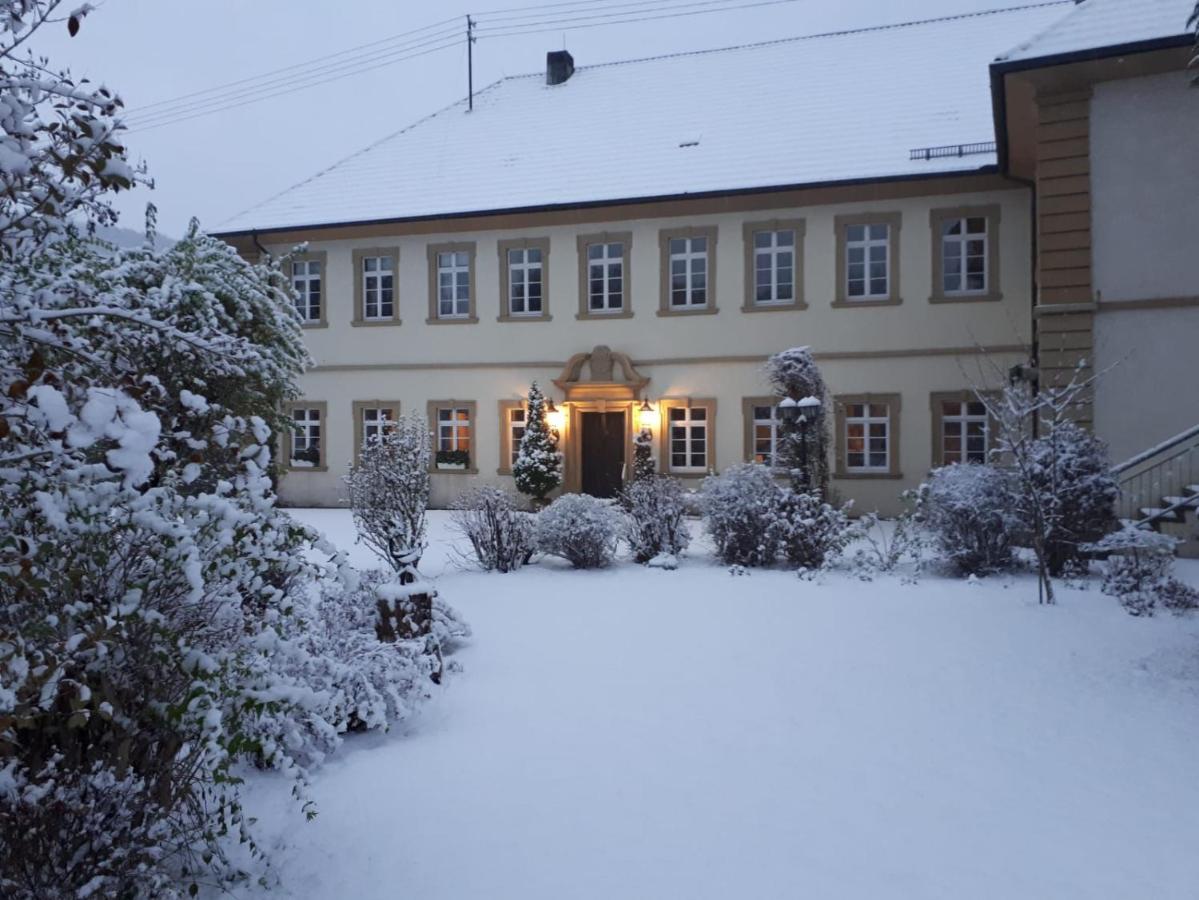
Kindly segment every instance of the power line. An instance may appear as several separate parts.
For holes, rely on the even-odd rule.
[[[456,37],[446,43],[424,50],[381,62],[332,77],[296,84],[268,94],[256,96],[223,106],[204,109],[174,118],[167,118],[142,124],[134,124],[127,133],[146,131],[237,108],[265,100],[287,95],[305,89],[318,86],[355,75],[392,65],[398,62],[423,56],[442,50],[461,45],[466,41],[463,37]]]
[[[226,89],[292,71],[383,44],[388,44],[404,38],[441,28],[457,21],[457,17],[440,21],[436,23],[396,34],[380,39],[277,69],[225,83],[165,100],[156,101],[130,110],[131,114],[140,112],[165,105],[173,105],[181,101]]]
[[[144,131],[230,110],[347,78],[453,47],[483,36],[499,38],[556,31],[652,21],[794,3],[800,0],[561,0],[555,3],[513,7],[488,13],[482,17],[467,15],[465,32],[456,17],[270,71],[135,108],[124,117],[130,132]]]
[[[703,0],[703,2],[687,3],[670,7],[662,7],[657,10],[631,11],[625,14],[615,13],[533,22],[524,25],[494,26],[488,27],[482,21],[477,31],[480,37],[507,37],[573,29],[578,29],[684,17],[793,3],[800,0],[753,0],[729,5],[733,0]],[[692,8],[697,6],[710,7],[699,9]]]
[[[171,118],[178,114],[212,106],[219,106],[285,85],[296,83],[297,79],[307,81],[318,77],[351,74],[375,61],[397,61],[413,51],[452,39],[458,40],[458,28],[445,30],[418,41],[411,41],[351,59],[347,59],[318,66],[299,64],[290,68],[291,74],[280,75],[235,89],[204,96],[193,95],[194,99],[182,99],[158,104],[158,108],[136,110],[127,115],[127,121],[143,124],[162,118]]]
[[[576,17],[610,15],[628,15],[652,12],[657,8],[679,2],[679,0],[572,0],[572,2],[525,8],[534,11],[518,12],[519,8],[514,8],[514,13],[499,14],[495,12],[481,13],[480,18],[492,23],[516,23],[522,20],[542,20],[551,21],[566,20],[570,17]],[[554,11],[553,7],[563,7]]]

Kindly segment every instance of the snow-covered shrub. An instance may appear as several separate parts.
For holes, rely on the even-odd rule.
[[[664,555],[677,557],[690,543],[690,535],[685,519],[682,485],[677,479],[652,474],[634,479],[621,495],[621,503],[627,514],[624,524],[623,534],[630,547],[635,561],[643,564]]]
[[[778,558],[784,531],[779,525],[784,489],[779,485],[770,469],[758,464],[746,463],[732,466],[717,475],[707,477],[703,484],[704,517],[706,527],[714,542],[718,558],[725,564],[747,566],[771,566]]]
[[[562,461],[557,439],[546,420],[546,399],[535,381],[530,388],[527,400],[525,427],[516,459],[513,464],[513,476],[518,491],[531,497],[537,505],[543,503],[546,496],[560,485]]]
[[[0,834],[4,837],[0,858],[0,894],[6,898],[121,897],[134,885],[146,897],[184,897],[170,862],[180,837],[163,825],[166,816],[146,782],[127,769],[122,775],[98,762],[89,769],[68,765],[61,756],[54,756],[37,773],[29,774],[12,759],[0,768]]]
[[[1096,541],[1111,530],[1115,522],[1115,502],[1119,489],[1110,471],[1106,443],[1081,427],[1067,420],[1049,424],[1044,434],[1029,446],[1030,476],[1052,508],[1046,517],[1050,524],[1045,543],[1046,558],[1050,574],[1060,577],[1068,564],[1081,558],[1080,545]],[[1035,526],[1030,520],[1025,527],[1026,533]]]
[[[869,513],[861,516],[854,524],[854,539],[861,543],[855,551],[852,560],[853,571],[864,580],[870,580],[874,575],[893,572],[906,560],[913,562],[919,570],[925,540],[910,506],[889,523],[882,520],[877,513]],[[903,498],[913,504],[916,499],[913,492],[905,492]]]
[[[615,556],[621,525],[621,513],[610,504],[585,494],[565,494],[555,500],[537,515],[536,530],[537,547],[542,552],[563,558],[576,568],[597,568],[609,565]]]
[[[1127,612],[1135,616],[1151,616],[1159,604],[1178,612],[1184,612],[1199,605],[1199,592],[1171,576],[1177,539],[1152,531],[1128,525],[1080,548],[1083,552],[1108,555],[1104,565],[1103,592],[1118,599]]]
[[[1008,473],[994,466],[977,464],[956,464],[933,470],[920,490],[919,502],[920,514],[933,539],[941,557],[961,575],[983,575],[1011,568],[1014,562],[1013,550],[1019,526],[1011,477]]]
[[[825,502],[815,492],[785,490],[780,493],[780,501],[776,525],[780,532],[779,544],[786,559],[792,566],[812,570],[823,568],[829,560],[841,553],[853,538],[855,530],[847,515],[849,504],[844,507],[837,507]]]
[[[0,11],[0,284],[0,764],[0,896],[167,896],[236,875],[224,854],[222,835],[247,837],[231,766],[241,759],[276,768],[303,782],[303,768],[342,727],[323,689],[355,679],[374,664],[344,653],[345,633],[325,643],[313,637],[313,625],[330,612],[320,599],[353,589],[354,575],[328,546],[277,508],[270,481],[272,433],[308,361],[290,286],[277,260],[253,265],[193,224],[183,240],[166,251],[154,250],[151,225],[144,248],[121,250],[80,239],[88,227],[113,221],[104,192],[130,184],[113,95],[38,65],[16,63],[12,51],[58,4],[23,0]],[[350,667],[334,680],[320,673],[334,663]]]
[[[486,571],[512,572],[528,562],[535,548],[533,520],[530,514],[517,509],[509,493],[494,487],[481,487],[461,495],[456,502],[452,518],[453,527],[469,541],[477,564]]]
[[[426,546],[426,517],[430,488],[430,457],[431,447],[428,424],[422,415],[411,413],[399,418],[393,428],[375,439],[365,443],[347,478],[349,500],[359,539],[370,547],[399,574],[414,578],[408,571],[416,569]]]

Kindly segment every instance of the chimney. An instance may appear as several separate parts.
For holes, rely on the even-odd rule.
[[[566,50],[552,51],[547,53],[546,80],[547,85],[555,85],[563,83],[569,79],[574,71],[574,61],[572,55]]]

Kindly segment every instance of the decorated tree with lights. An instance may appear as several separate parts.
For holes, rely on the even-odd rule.
[[[652,479],[657,473],[652,451],[652,431],[647,427],[642,427],[634,440],[633,481],[640,481]]]
[[[561,455],[558,450],[558,439],[546,422],[546,399],[537,383],[533,382],[528,393],[525,429],[513,469],[516,487],[522,493],[531,497],[537,505],[543,504],[546,496],[559,486],[562,480],[562,466]]]

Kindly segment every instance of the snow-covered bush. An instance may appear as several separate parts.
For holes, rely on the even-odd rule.
[[[456,502],[452,518],[453,527],[469,541],[476,563],[486,571],[512,572],[528,562],[535,548],[533,520],[530,514],[518,509],[508,493],[496,487],[481,487],[461,495]]]
[[[327,685],[351,682],[374,664],[345,653],[346,634],[322,642],[313,636],[313,625],[331,611],[321,599],[354,590],[354,574],[326,544],[275,507],[270,479],[272,431],[308,362],[288,280],[276,260],[254,266],[192,224],[185,239],[164,252],[153,248],[152,218],[144,248],[120,250],[83,238],[90,227],[114,220],[105,194],[132,181],[114,117],[120,101],[38,63],[18,64],[12,52],[59,5],[51,0],[18,0],[0,8],[0,334],[0,896],[170,896],[237,875],[225,856],[221,836],[248,838],[230,766],[243,759],[287,772],[302,789],[305,763],[318,758],[344,723],[328,704]],[[334,680],[320,673],[338,665],[348,667]],[[90,5],[69,16],[75,29]]]
[[[705,525],[714,542],[718,558],[727,565],[766,566],[774,564],[779,555],[784,532],[779,523],[784,491],[769,468],[758,464],[746,463],[732,466],[704,480],[703,493]]]
[[[537,547],[542,552],[563,558],[576,568],[597,568],[607,566],[614,559],[621,527],[621,513],[610,504],[585,494],[565,494],[555,500],[537,515],[536,530]]]
[[[622,494],[621,503],[627,514],[624,524],[623,534],[630,547],[635,561],[643,564],[664,555],[677,557],[689,544],[690,536],[685,519],[682,485],[677,479],[650,474],[635,478]]]
[[[359,539],[370,547],[403,578],[415,578],[414,572],[426,547],[426,516],[430,490],[430,438],[427,420],[418,414],[410,413],[399,418],[392,429],[365,443],[347,478],[349,500]]]
[[[1177,539],[1149,530],[1126,525],[1122,528],[1080,548],[1083,552],[1108,555],[1104,565],[1103,592],[1117,599],[1132,616],[1151,616],[1159,604],[1179,613],[1199,607],[1199,592],[1172,576]]]
[[[1047,564],[1051,575],[1060,576],[1069,564],[1081,558],[1080,545],[1096,541],[1111,530],[1115,522],[1115,502],[1119,489],[1110,471],[1106,443],[1070,420],[1048,424],[1044,434],[1029,446],[1030,475],[1052,508],[1046,517],[1053,527],[1048,529],[1045,544]],[[1024,531],[1029,532],[1035,524],[1026,520]],[[1025,510],[1024,519],[1032,519]]]
[[[854,571],[862,580],[870,580],[874,575],[893,572],[906,560],[914,563],[918,571],[921,563],[925,539],[910,506],[888,524],[875,513],[863,514],[854,524],[854,538],[861,543],[853,554],[852,565]],[[910,503],[915,503],[914,492],[904,492],[903,498]]]
[[[89,768],[69,765],[61,755],[50,758],[40,770],[29,774],[12,759],[0,767],[0,834],[4,838],[0,859],[0,887],[5,898],[120,897],[134,884],[144,897],[183,897],[167,859],[177,838],[164,824],[167,812],[155,800],[150,786],[130,769],[119,774],[115,768],[96,762]]]
[[[978,464],[956,464],[933,470],[920,490],[919,505],[921,518],[931,534],[941,557],[960,575],[983,575],[1011,568],[1014,562],[1014,546],[1018,536],[1019,522],[1011,476],[995,466]]]
[[[562,462],[557,439],[546,421],[546,399],[535,381],[530,387],[527,400],[525,427],[516,459],[513,464],[513,476],[518,491],[529,496],[539,505],[544,502],[545,497],[561,484],[562,477],[561,470]]]
[[[780,500],[776,526],[780,532],[779,542],[784,556],[792,566],[805,569],[821,569],[831,559],[840,554],[854,537],[855,530],[847,515],[848,505],[839,508],[825,502],[815,492],[785,490],[780,492]]]

